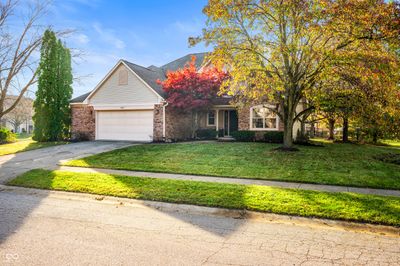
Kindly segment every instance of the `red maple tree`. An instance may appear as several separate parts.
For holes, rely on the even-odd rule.
[[[207,109],[218,94],[221,84],[229,76],[226,72],[214,67],[206,67],[201,70],[203,71],[198,71],[195,65],[196,58],[194,55],[191,61],[187,63],[184,68],[173,71],[167,73],[167,79],[161,82],[159,81],[167,95],[166,101],[175,108],[185,111],[197,111]]]
[[[195,66],[196,58],[194,55],[189,63],[187,63],[184,68],[173,71],[167,72],[167,78],[163,81],[158,81],[167,95],[166,100],[170,105],[171,107],[184,112],[190,112],[192,116],[192,136],[194,139],[198,126],[198,111],[207,110],[212,104],[212,100],[216,98],[224,80],[228,78],[228,74],[225,72],[215,67],[205,67],[199,71]]]

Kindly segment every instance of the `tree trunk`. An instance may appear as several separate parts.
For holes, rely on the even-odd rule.
[[[293,147],[293,129],[295,114],[295,112],[297,105],[295,102],[294,98],[290,97],[293,95],[289,95],[281,104],[283,113],[282,114],[283,121],[282,121],[284,125],[284,134],[283,145],[282,150],[290,151],[294,151],[298,149]]]
[[[301,122],[300,131],[300,136],[302,140],[306,139],[305,124],[305,119],[303,119],[299,122]]]
[[[378,131],[376,130],[374,130],[372,135],[373,139],[373,143],[375,143],[375,145],[378,141]]]
[[[315,136],[315,124],[316,123],[312,122],[311,122],[310,126],[311,124],[310,131],[310,138],[316,137]]]
[[[289,120],[284,121],[284,139],[283,148],[288,150],[293,148],[293,120],[291,119],[287,119]]]
[[[328,118],[329,128],[329,134],[328,139],[330,140],[334,140],[334,133],[335,119],[331,118],[329,120]]]
[[[342,141],[344,142],[346,142],[350,141],[348,139],[348,119],[347,117],[343,117],[343,132]]]

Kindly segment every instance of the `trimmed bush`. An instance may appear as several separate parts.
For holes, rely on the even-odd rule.
[[[255,132],[253,131],[236,131],[231,133],[231,136],[238,141],[247,142],[251,142],[255,140]]]
[[[74,132],[72,135],[71,141],[76,142],[84,141],[88,141],[90,140],[90,136],[89,133],[85,132]]]
[[[269,131],[264,134],[264,141],[270,143],[283,143],[284,135],[285,134],[281,131]]]
[[[8,129],[6,128],[0,128],[0,144],[15,142],[16,140],[16,134],[15,134]]]
[[[210,129],[198,129],[196,132],[197,137],[200,139],[206,139],[204,140],[211,139],[215,139],[217,134],[216,130]]]

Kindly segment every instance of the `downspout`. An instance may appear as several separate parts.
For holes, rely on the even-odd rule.
[[[165,121],[166,113],[165,115],[166,105],[167,107],[169,103],[167,101],[166,104],[163,105],[163,131],[162,136],[165,142],[166,140],[166,125]]]

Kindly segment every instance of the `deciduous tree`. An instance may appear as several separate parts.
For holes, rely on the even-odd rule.
[[[293,144],[292,128],[294,123],[302,113],[297,111],[298,104],[308,94],[315,90],[315,86],[325,68],[330,65],[338,53],[350,53],[364,48],[366,43],[379,43],[383,41],[398,41],[400,20],[399,9],[397,3],[380,0],[368,1],[350,0],[340,1],[318,0],[209,0],[208,5],[204,8],[204,12],[208,17],[207,25],[201,37],[189,39],[191,44],[203,41],[214,46],[214,50],[210,58],[216,66],[229,65],[231,78],[225,82],[226,93],[252,100],[267,100],[277,104],[273,110],[280,118],[284,125],[284,149],[291,149]]]
[[[15,0],[0,1],[0,119],[5,115],[13,110],[17,106],[28,90],[37,80],[36,69],[37,63],[32,54],[39,49],[41,42],[41,34],[39,20],[46,12],[47,3],[38,1],[29,3]],[[5,104],[6,99],[9,95],[13,95],[18,96],[9,104]],[[22,15],[20,10],[27,10]]]
[[[167,79],[164,81],[159,81],[167,95],[167,102],[174,108],[184,112],[190,112],[192,115],[192,136],[194,138],[198,123],[197,118],[199,111],[205,110],[211,106],[212,100],[216,98],[221,86],[222,82],[228,77],[227,73],[213,66],[203,68],[202,71],[198,71],[195,65],[196,58],[192,56],[192,61],[187,64],[183,69],[167,73]]]
[[[17,106],[4,116],[5,120],[6,120],[11,124],[12,124],[14,128],[14,132],[17,132],[19,127],[25,123],[31,121],[33,113],[33,100],[29,98],[23,97]],[[16,96],[8,96],[5,102],[6,106],[10,105],[15,101],[15,97],[18,97]]]

